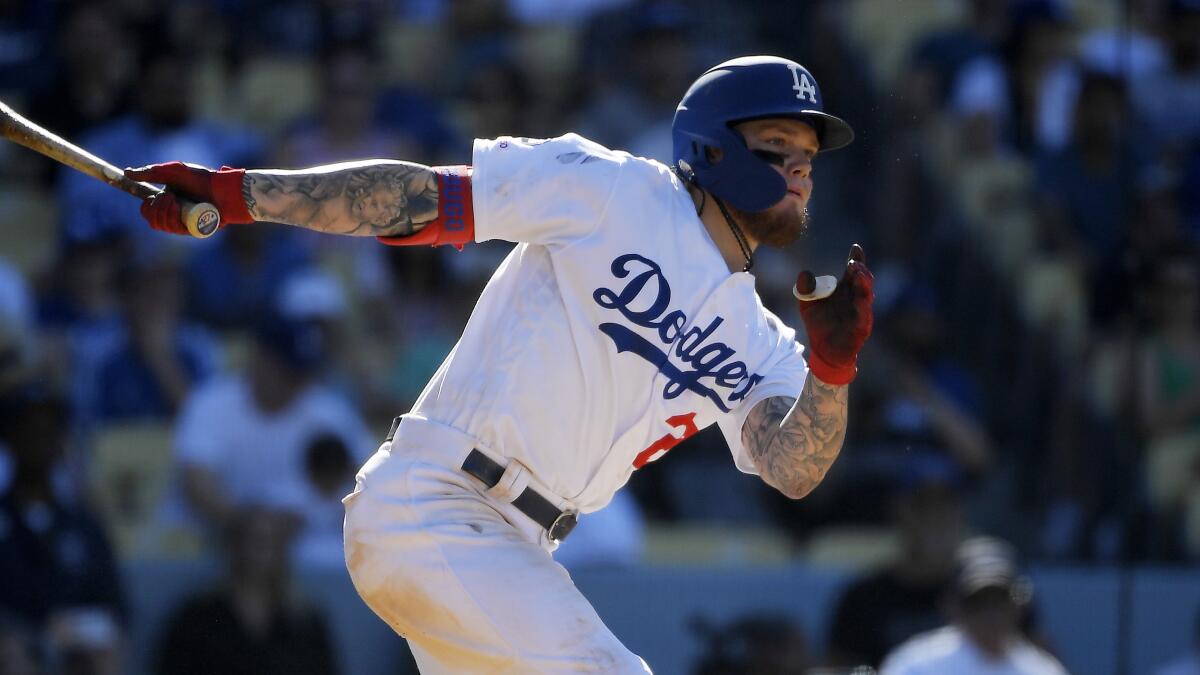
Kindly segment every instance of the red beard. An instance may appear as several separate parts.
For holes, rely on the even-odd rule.
[[[798,216],[791,208],[778,210],[774,208],[759,212],[746,212],[729,205],[730,213],[747,236],[760,244],[776,248],[783,248],[792,244],[806,231],[808,224],[808,212],[806,207]]]

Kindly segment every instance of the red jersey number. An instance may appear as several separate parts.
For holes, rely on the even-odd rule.
[[[633,463],[634,469],[639,469],[649,462],[657,460],[678,444],[692,435],[697,433],[698,429],[695,423],[696,411],[667,418],[666,423],[676,431],[664,435],[636,456]]]

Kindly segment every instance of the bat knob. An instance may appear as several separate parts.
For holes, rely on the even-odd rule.
[[[829,275],[824,275],[815,278],[814,288],[807,293],[801,293],[797,286],[793,286],[793,296],[799,300],[804,301],[812,301],[821,300],[832,294],[836,289],[838,282],[836,277]]]
[[[220,225],[220,214],[214,205],[202,202],[195,204],[182,204],[181,208],[183,215],[183,220],[187,230],[194,238],[207,238],[216,232]]]

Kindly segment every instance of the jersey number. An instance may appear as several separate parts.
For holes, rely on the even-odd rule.
[[[696,412],[691,412],[670,417],[665,421],[669,426],[676,430],[679,435],[669,433],[661,437],[635,457],[633,464],[635,469],[640,469],[646,464],[659,458],[678,444],[698,431],[695,422]]]

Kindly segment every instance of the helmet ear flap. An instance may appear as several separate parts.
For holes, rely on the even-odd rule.
[[[755,155],[746,145],[740,134],[728,127],[718,131],[719,137],[711,146],[721,154],[718,162],[710,162],[706,157],[704,162],[694,168],[699,184],[740,210],[754,212],[767,210],[784,198],[787,192],[787,181],[772,166]]]
[[[677,171],[687,182],[694,183],[698,182],[700,173],[706,173],[711,167],[708,155],[708,149],[720,146],[717,141],[703,134],[676,127],[673,131],[676,161],[674,167]]]

